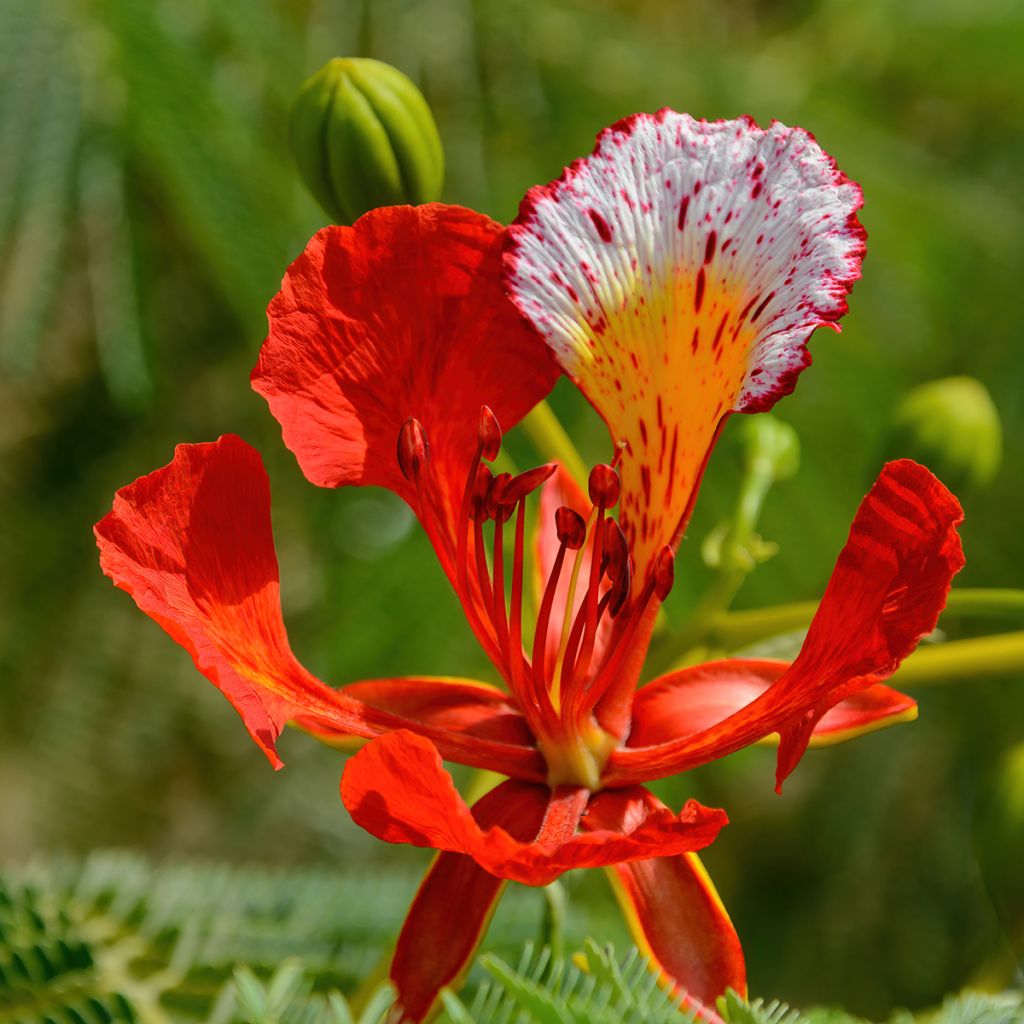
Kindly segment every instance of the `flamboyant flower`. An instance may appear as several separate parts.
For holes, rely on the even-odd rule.
[[[289,648],[280,611],[266,477],[256,452],[232,435],[211,444],[180,446],[172,463],[123,489],[97,531],[104,571],[183,646],[238,710],[253,737],[276,766],[275,740],[290,720],[329,742],[372,739],[345,767],[341,796],[356,821],[379,838],[441,850],[425,878],[398,942],[391,971],[403,1020],[421,1021],[468,963],[506,879],[544,885],[569,868],[606,866],[637,939],[660,971],[709,1020],[710,1002],[728,986],[745,990],[744,960],[732,924],[694,852],[713,841],[726,815],[690,802],[676,815],[642,787],[777,734],[779,786],[812,741],[831,742],[915,715],[915,702],[881,684],[936,621],[961,558],[958,503],[928,471],[909,461],[889,463],[863,502],[802,649],[793,663],[730,659],[676,671],[636,689],[658,608],[673,584],[673,561],[708,455],[727,415],[768,409],[810,361],[804,346],[812,330],[841,317],[864,250],[859,193],[805,131],[744,120],[707,123],[665,111],[631,118],[601,133],[595,151],[550,185],[530,191],[511,230],[458,206],[388,207],[315,235],[269,308],[270,331],[253,376],[307,477],[317,485],[376,484],[397,492],[416,512],[502,686],[455,679],[382,679],[331,689],[302,669]],[[503,434],[549,391],[561,370],[576,383],[608,424],[614,458],[591,472],[585,491],[563,470],[549,465],[513,476],[491,471]],[[469,809],[457,792],[441,760],[489,769],[509,777]],[[539,499],[528,577],[527,503],[535,491]],[[524,618],[524,589],[532,588],[537,614]]]

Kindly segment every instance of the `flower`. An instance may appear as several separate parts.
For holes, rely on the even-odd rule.
[[[606,866],[637,939],[666,979],[708,1020],[718,1019],[707,1005],[728,986],[745,991],[744,958],[733,927],[695,852],[712,842],[727,817],[691,801],[676,815],[642,787],[777,734],[779,787],[807,748],[915,716],[915,702],[882,684],[934,625],[962,559],[957,501],[926,469],[906,460],[887,465],[859,509],[802,649],[793,663],[729,659],[676,671],[636,689],[657,611],[673,584],[674,557],[715,439],[729,413],[764,411],[795,385],[812,331],[841,317],[864,251],[859,191],[803,130],[742,120],[707,123],[664,110],[631,118],[601,133],[595,151],[550,185],[530,190],[510,230],[458,206],[387,207],[314,236],[268,309],[270,329],[253,376],[307,478],[318,485],[377,484],[399,493],[419,517],[476,635],[505,685],[434,678],[382,679],[331,689],[301,667],[290,650],[281,617],[266,477],[256,452],[236,437],[178,448],[173,462],[118,492],[113,511],[96,526],[103,570],[178,641],[235,706],[256,741],[277,766],[275,740],[288,720],[329,742],[371,739],[345,766],[341,796],[357,823],[382,839],[438,849],[399,939],[391,971],[403,1020],[421,1021],[469,962],[506,879],[544,885],[569,868]],[[615,458],[591,471],[585,494],[565,470],[550,465],[513,476],[491,471],[503,434],[547,394],[562,371],[582,390],[609,427]],[[441,760],[489,769],[509,777],[469,809],[456,790]],[[540,501],[534,543],[536,622],[523,623],[527,503],[536,491]]]

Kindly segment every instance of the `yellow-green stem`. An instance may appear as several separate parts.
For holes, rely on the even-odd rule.
[[[804,628],[809,624],[817,608],[817,602],[798,602],[761,609],[722,613],[714,622],[710,623],[701,639],[713,646],[731,650],[769,637]],[[955,589],[950,592],[944,616],[950,618],[1003,618],[1024,616],[1024,590],[991,588]]]
[[[587,471],[582,458],[562,425],[547,402],[543,400],[521,420],[523,428],[543,458],[559,462],[581,486],[585,486],[587,479]]]
[[[893,678],[894,684],[900,687],[910,687],[1024,674],[1024,631],[924,646],[918,649],[901,667]]]

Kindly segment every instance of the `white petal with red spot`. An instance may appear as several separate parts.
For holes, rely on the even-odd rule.
[[[707,123],[666,109],[655,115],[639,114],[601,133],[593,155],[572,165],[557,182],[530,190],[510,234],[505,259],[506,281],[514,301],[544,336],[557,358],[605,418],[615,442],[626,446],[622,465],[624,522],[639,565],[647,565],[660,545],[673,540],[720,421],[727,412],[764,410],[794,387],[796,376],[810,362],[804,345],[815,326],[836,321],[846,310],[845,297],[859,273],[865,238],[854,213],[861,205],[860,188],[846,179],[808,133],[776,123],[763,130],[750,119]]]

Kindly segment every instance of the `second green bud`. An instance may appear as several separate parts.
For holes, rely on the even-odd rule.
[[[444,172],[444,155],[436,124],[424,97],[408,77],[388,64],[368,58],[333,58],[303,84],[292,108],[289,125],[290,147],[304,183],[335,223],[350,224],[368,210],[381,206],[430,202],[440,198]]]

